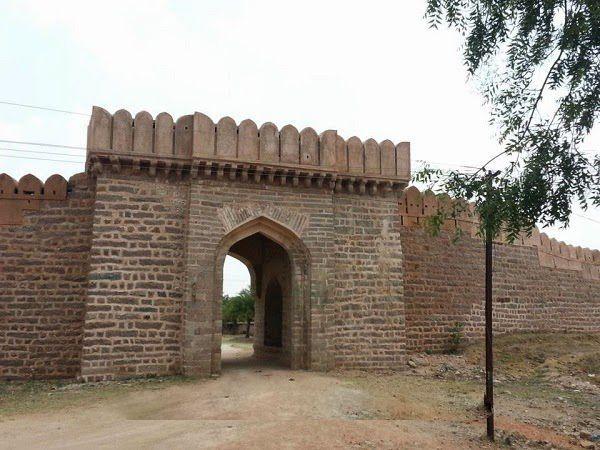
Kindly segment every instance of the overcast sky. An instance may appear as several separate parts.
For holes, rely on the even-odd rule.
[[[200,110],[216,120],[228,114],[238,122],[249,117],[259,124],[270,120],[280,127],[290,122],[298,128],[311,126],[317,130],[336,129],[341,136],[411,141],[413,167],[418,159],[447,164],[480,165],[499,150],[494,129],[488,125],[488,113],[474,83],[469,81],[462,63],[459,37],[454,31],[429,29],[423,17],[425,0],[381,1],[189,1],[0,1],[0,100],[89,113],[94,104],[113,112],[123,107],[133,114],[144,109],[155,115],[164,110],[176,117]],[[0,139],[85,146],[87,117],[0,105]],[[83,170],[84,151],[0,143],[0,171],[17,178],[29,172],[43,179],[55,172],[67,177]],[[600,249],[600,211],[590,210],[574,215],[568,230],[544,230],[551,236],[573,244]],[[248,284],[248,273],[241,263],[226,262],[225,293],[233,293]],[[587,151],[600,149],[600,133],[597,129],[584,145]],[[74,156],[27,153],[6,148],[70,154]],[[50,158],[62,162],[12,158],[8,156]]]

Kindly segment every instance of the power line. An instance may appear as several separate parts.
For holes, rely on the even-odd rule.
[[[476,170],[480,169],[478,168],[480,167],[464,165],[450,163],[440,162],[430,161],[424,160],[418,159],[420,160],[415,160],[415,162],[434,165],[449,167],[453,167],[466,168]]]
[[[45,158],[29,157],[25,157],[9,155],[1,155],[4,157],[18,159],[36,160],[49,161],[59,162],[72,163],[83,164],[86,162],[84,161],[78,161],[59,159],[49,159]]]
[[[572,213],[573,215],[587,220],[593,222],[597,224],[600,224],[600,221],[591,218],[577,213]]]
[[[16,152],[31,153],[36,154],[51,155],[68,156],[75,157],[79,157],[80,155],[71,154],[67,153],[52,152],[42,151],[36,151],[21,149],[4,147],[0,147],[0,150],[11,151]]]
[[[90,117],[92,115],[84,113],[72,111],[53,108],[46,107],[34,105],[23,104],[11,102],[4,101],[0,101],[0,105],[1,104],[18,107],[43,110],[68,114]]]
[[[66,145],[58,144],[46,143],[36,142],[20,141],[8,140],[0,139],[0,142],[5,143],[18,144],[27,145],[42,146],[47,147],[64,148],[82,150],[87,150],[87,147],[77,146]]]

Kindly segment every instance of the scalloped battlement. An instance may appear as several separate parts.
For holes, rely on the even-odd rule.
[[[23,176],[18,182],[7,174],[3,173],[0,176],[0,225],[17,225],[22,223],[23,219],[23,211],[28,210],[38,210],[43,202],[65,200],[67,197],[67,189],[68,183],[61,175],[55,174],[49,177],[44,184],[36,177],[30,174]]]
[[[152,165],[160,159],[159,167],[175,167],[179,164],[180,170],[194,172],[194,166],[200,162],[199,173],[205,173],[206,162],[212,164],[213,172],[225,169],[243,170],[246,163],[265,171],[266,177],[280,168],[287,170],[286,175],[304,172],[312,176],[317,172],[326,173],[329,181],[342,180],[353,183],[358,180],[386,182],[397,187],[405,186],[410,179],[410,145],[407,141],[395,145],[387,139],[379,143],[372,139],[363,141],[356,137],[345,140],[334,130],[327,130],[320,134],[310,127],[300,131],[291,125],[286,125],[279,130],[273,123],[267,122],[259,127],[251,120],[244,120],[238,124],[230,117],[225,117],[216,122],[199,112],[181,117],[175,121],[168,113],[159,113],[154,120],[149,113],[144,111],[137,113],[134,118],[127,110],[119,110],[113,115],[104,109],[94,105],[88,129],[88,168],[92,170],[100,164],[111,166],[134,165],[138,167],[145,167],[140,158]]]
[[[529,236],[522,235],[519,240],[513,242],[514,245],[531,246],[537,248],[540,266],[554,268],[582,271],[585,278],[600,280],[600,251],[567,244],[548,237],[545,233],[540,233],[536,227]],[[427,217],[436,213],[438,209],[451,204],[454,200],[446,195],[436,195],[429,191],[422,193],[414,185],[403,190],[399,198],[399,207],[403,225],[408,227],[415,226],[423,226]],[[474,211],[473,205],[469,204],[467,208],[454,219],[447,219],[441,228],[447,231],[452,231],[459,227],[470,236],[475,236],[477,232],[479,223]],[[498,242],[507,242],[501,238]]]

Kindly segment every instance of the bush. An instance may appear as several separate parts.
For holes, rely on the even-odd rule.
[[[447,353],[451,354],[455,354],[460,352],[464,338],[463,333],[464,326],[465,324],[461,322],[456,322],[453,326],[449,328],[450,336],[449,344],[447,349]]]

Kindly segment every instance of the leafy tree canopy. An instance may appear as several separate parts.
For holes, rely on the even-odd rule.
[[[415,176],[415,180],[428,183],[436,190],[474,202],[482,220],[482,228],[495,235],[504,230],[512,240],[522,231],[530,231],[538,222],[542,225],[568,224],[573,202],[577,202],[584,208],[600,205],[600,158],[581,149],[582,141],[591,130],[598,115],[600,103],[600,0],[427,0],[426,17],[433,28],[446,24],[464,35],[464,60],[468,73],[480,80],[484,96],[491,108],[490,122],[498,128],[502,151],[475,173],[443,172],[426,167]],[[489,190],[487,167],[498,162],[504,167],[493,180],[493,189]]]
[[[222,306],[222,318],[223,322],[244,323],[250,322],[254,317],[254,311],[255,297],[252,291],[248,288],[241,290],[237,295],[232,297],[226,296],[223,297]]]

